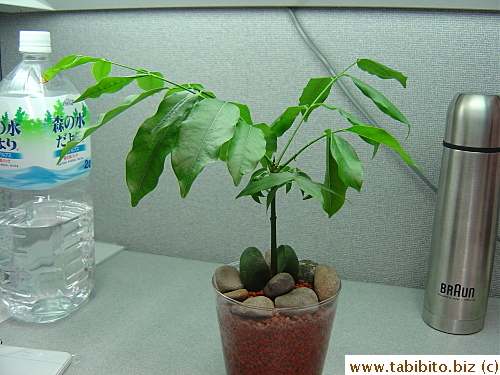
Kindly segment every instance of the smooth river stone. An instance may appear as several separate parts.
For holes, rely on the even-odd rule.
[[[217,268],[215,272],[215,282],[219,292],[224,293],[236,290],[245,288],[240,278],[239,270],[233,266],[225,265]]]
[[[288,273],[279,273],[272,278],[267,284],[264,289],[264,293],[267,297],[272,298],[285,294],[292,290],[295,285],[295,282],[292,276]]]
[[[331,297],[337,293],[338,287],[338,283],[339,279],[337,271],[333,268],[325,264],[318,264],[315,269],[314,284],[314,290],[318,297],[319,301],[323,301]]]
[[[295,289],[288,293],[278,297],[275,300],[275,306],[278,308],[292,308],[294,307],[299,308],[317,304],[318,302],[318,298],[315,292],[309,288],[305,287],[300,287]],[[301,316],[307,314],[314,314],[318,309],[317,305],[306,309],[285,311],[279,313],[288,316]]]
[[[255,297],[250,297],[240,304],[232,307],[232,312],[236,314],[241,315],[253,317],[269,317],[273,315],[273,310],[265,310],[274,308],[274,304],[272,300],[264,296],[259,296]],[[251,308],[255,306],[257,308]]]

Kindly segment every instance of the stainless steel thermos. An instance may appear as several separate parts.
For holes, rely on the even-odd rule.
[[[451,103],[448,110],[440,175],[432,236],[424,303],[423,318],[426,323],[437,330],[454,334],[469,334],[477,332],[483,329],[490,288],[499,218],[500,171],[500,95],[458,94]]]

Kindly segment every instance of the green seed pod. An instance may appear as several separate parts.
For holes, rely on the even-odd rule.
[[[278,273],[284,272],[289,273],[293,277],[296,282],[298,281],[299,267],[299,261],[297,256],[294,250],[288,245],[280,245],[277,249],[277,263]]]
[[[262,290],[270,279],[270,269],[261,252],[256,247],[247,247],[242,253],[240,259],[240,265],[239,269],[240,273],[240,278],[246,289],[250,291],[257,292]]]

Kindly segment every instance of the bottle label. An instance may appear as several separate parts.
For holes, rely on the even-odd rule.
[[[72,103],[76,96],[72,95],[62,95],[64,96],[35,98],[31,97],[16,98],[10,97],[0,97],[0,187],[24,190],[38,190],[49,189],[66,182],[87,176],[91,168],[91,157],[90,142],[88,138],[70,150],[58,164],[62,148],[78,134],[82,134],[90,124],[90,113],[84,102]]]

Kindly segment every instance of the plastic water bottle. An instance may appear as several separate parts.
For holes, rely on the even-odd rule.
[[[51,50],[50,33],[42,31],[20,31],[20,48],[23,58],[21,62],[0,84],[0,297],[14,318],[21,321],[43,323],[56,321],[70,314],[86,303],[93,287],[95,270],[91,185],[88,179],[91,165],[90,142],[83,142],[75,147],[57,164],[63,147],[90,124],[89,112],[84,103],[72,103],[80,95],[74,86],[61,73],[47,83],[42,83],[42,73],[53,65],[49,60]]]

